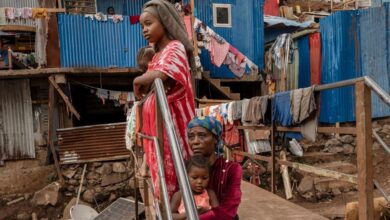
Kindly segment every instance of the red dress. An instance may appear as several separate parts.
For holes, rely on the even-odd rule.
[[[242,196],[240,185],[241,187],[242,170],[241,166],[237,163],[228,161],[221,157],[219,157],[212,166],[210,175],[210,179],[208,188],[214,190],[217,196],[219,202],[219,206],[211,209],[211,210],[205,213],[200,215],[200,220],[233,220],[237,214],[238,207],[241,201],[241,194]]]
[[[186,127],[189,121],[194,117],[195,113],[194,99],[187,55],[184,47],[181,42],[174,40],[169,43],[165,48],[154,56],[148,67],[148,72],[155,71],[159,71],[165,74],[175,81],[175,85],[166,92],[169,107],[172,118],[181,149],[182,155],[185,160],[192,154],[186,136]],[[177,180],[168,140],[164,126],[163,136],[164,134],[164,152],[163,159],[165,176],[167,184],[168,193],[170,197],[178,190]],[[142,114],[143,123],[142,126],[142,133],[151,136],[156,136],[156,120],[155,103],[156,97],[154,93],[143,103]],[[153,142],[144,138],[144,149],[146,156],[146,162],[149,167],[156,196],[159,196],[158,170],[155,149]]]

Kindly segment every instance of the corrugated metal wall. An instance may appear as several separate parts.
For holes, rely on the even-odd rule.
[[[245,55],[259,66],[260,69],[263,69],[264,61],[264,34],[263,11],[263,0],[197,0],[195,3],[197,11],[197,17],[216,32],[224,38]],[[213,22],[212,3],[220,3],[231,4],[232,16],[232,28],[213,27]],[[202,50],[201,61],[204,69],[210,71],[213,78],[233,78],[236,76],[225,66],[218,68],[211,63],[209,54],[206,50]]]
[[[389,78],[390,74],[388,70],[389,52],[388,43],[389,42],[388,33],[390,27],[386,23],[386,18],[390,17],[388,7],[381,7],[362,10],[338,12],[321,20],[320,22],[322,50],[322,75],[321,83],[325,84],[367,75],[371,77],[384,89],[388,92],[390,92]],[[354,89],[351,87],[325,91],[321,93],[321,108],[320,121],[330,123],[351,121],[355,121],[355,108]],[[377,96],[373,94],[372,103],[372,111],[373,117],[382,117],[390,115],[390,111],[389,107],[385,106]]]
[[[300,38],[296,41],[298,41],[299,61],[299,70],[298,87],[301,88],[309,87],[310,85],[310,62],[307,61],[310,60],[310,55],[309,40],[308,36],[305,36]]]
[[[0,161],[27,158],[35,158],[35,152],[33,130],[33,116],[29,80],[25,79],[21,80],[1,80],[0,83]]]
[[[124,11],[124,13],[125,15],[136,16],[141,14],[143,6],[148,0],[125,0]]]
[[[12,7],[16,8],[31,7],[39,7],[39,0],[1,0],[0,3],[0,7]],[[21,20],[7,21],[4,23],[0,23],[0,25],[14,25],[31,26],[35,26],[35,24],[34,20],[30,19],[28,20]]]
[[[68,15],[60,14],[58,17],[61,54],[61,67],[132,67],[136,66],[136,55],[139,49],[147,44],[142,35],[142,32],[139,24],[131,25],[129,17],[125,17],[123,21],[118,23],[114,23],[110,20],[106,22],[101,22],[94,20],[88,19],[81,15]]]
[[[120,14],[124,15],[125,7],[124,8],[125,2],[125,0],[97,0],[97,6],[98,12],[101,12],[105,14],[107,13],[107,8],[109,7],[113,7],[115,11],[116,14]]]

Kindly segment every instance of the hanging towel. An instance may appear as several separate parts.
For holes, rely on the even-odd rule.
[[[24,19],[31,19],[32,17],[32,8],[27,7],[23,7],[25,8],[22,8],[22,13],[21,18]]]
[[[23,12],[23,8],[15,8],[14,13],[15,11],[14,15],[15,19],[20,19],[22,16]]]
[[[290,111],[290,107],[291,103],[290,98],[290,91],[286,92],[284,92],[275,94],[272,101],[272,120],[278,122],[280,125],[285,126],[291,126],[293,123],[293,117]]]
[[[48,18],[48,13],[46,8],[33,8],[32,11],[32,18],[36,19],[39,18]]]
[[[6,10],[4,9],[7,9],[3,7],[1,8],[0,9],[0,24],[5,24],[6,20]]]
[[[218,67],[220,67],[224,61],[228,53],[229,49],[229,43],[226,42],[221,44],[213,37],[211,37],[210,40],[211,40],[210,45],[210,54],[211,60],[214,65]]]
[[[301,106],[300,113],[299,122],[301,122],[303,121],[310,116],[312,112],[316,110],[316,105],[314,95],[314,85],[313,87],[305,88],[303,89],[302,94]]]
[[[135,15],[137,16],[130,16],[130,24],[134,25],[135,24],[139,23],[140,15]]]
[[[299,123],[300,112],[301,108],[301,103],[302,99],[303,91],[302,89],[291,90],[291,107],[290,112],[292,113],[293,117],[293,123]]]
[[[5,9],[6,18],[10,20],[14,20],[15,18],[15,8],[8,7],[6,8]]]
[[[114,23],[119,23],[117,22],[123,21],[123,16],[121,15],[114,15],[113,14],[112,19]]]
[[[227,120],[229,124],[233,124],[234,123],[233,116],[233,110],[235,103],[236,102],[231,102],[229,103],[228,103],[227,118]]]
[[[232,105],[233,109],[232,112],[233,116],[233,120],[237,120],[241,119],[242,115],[242,102],[241,100],[239,101],[235,101],[233,107]]]

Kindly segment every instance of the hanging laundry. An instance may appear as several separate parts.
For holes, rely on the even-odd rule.
[[[224,143],[227,147],[231,148],[238,147],[241,145],[240,140],[240,133],[238,128],[236,127],[241,125],[239,121],[237,121],[233,124],[224,124],[223,129],[223,137]]]
[[[15,18],[15,8],[8,7],[6,8],[5,9],[6,18],[10,20],[14,20]]]
[[[100,12],[99,12],[95,14],[94,17],[96,20],[101,21],[107,21],[108,20],[108,16]]]
[[[293,51],[289,49],[292,44],[292,41],[291,34],[282,34],[277,37],[277,38],[270,49],[272,53],[273,60],[275,64],[278,69],[282,69],[283,68],[281,67],[286,65],[285,60],[287,59],[289,64],[290,63],[291,63],[293,59]],[[287,57],[286,56],[285,52],[288,52]]]
[[[4,24],[5,23],[7,18],[6,17],[6,8],[2,7],[1,9],[0,7],[0,24]]]
[[[301,103],[302,99],[303,91],[302,89],[291,90],[291,101],[290,112],[292,113],[293,117],[293,123],[297,124],[298,122],[299,124],[300,111]]]
[[[270,130],[248,130],[248,132],[249,136],[248,136],[250,141],[265,140],[269,140],[270,134]]]
[[[248,105],[247,110],[244,116],[244,120],[249,123],[254,124],[258,124],[264,120],[268,105],[268,97],[264,96],[260,97],[255,97],[251,98]]]
[[[233,124],[234,123],[233,116],[233,108],[235,104],[235,102],[232,102],[228,104],[227,119],[227,120],[229,124]]]
[[[210,54],[211,60],[214,65],[218,67],[220,67],[225,59],[228,53],[229,48],[230,44],[226,42],[221,44],[213,37],[211,37],[210,48]]]
[[[241,65],[237,65],[234,60],[235,60],[235,55],[229,52],[228,53],[223,63],[223,64],[227,65],[230,70],[239,78],[241,78],[245,73],[245,71],[246,63],[241,63]]]
[[[293,122],[296,123],[300,123],[304,121],[306,119],[316,110],[316,106],[314,94],[314,87],[307,87],[309,88],[299,89],[291,91],[291,101],[290,112],[292,113],[293,117]]]
[[[135,15],[137,16],[130,16],[130,24],[134,25],[135,24],[139,23],[140,15]]]
[[[123,16],[121,15],[114,15],[113,14],[112,19],[114,23],[119,23],[117,22],[123,21]]]
[[[33,8],[32,11],[32,18],[36,19],[39,18],[48,18],[48,13],[46,8]]]
[[[229,53],[230,51],[233,55],[234,54],[235,58],[235,62],[238,66],[239,65],[245,60],[245,56],[235,48],[234,47],[230,45],[229,48]]]
[[[241,119],[242,115],[242,101],[240,100],[241,101],[237,101],[233,102],[232,111],[233,116],[233,120],[237,120]]]
[[[265,171],[263,170],[262,170],[261,166],[260,166],[255,163],[249,163],[247,169],[248,174],[250,175],[250,179],[249,182],[254,185],[259,186],[261,185],[260,174]]]
[[[275,94],[272,101],[272,120],[278,122],[280,125],[285,126],[291,126],[293,123],[293,117],[290,111],[291,102],[290,99],[290,92],[288,91],[289,92],[284,92]]]
[[[241,110],[242,109],[241,111],[242,113],[241,121],[244,126],[246,123],[244,119],[244,114],[246,114],[249,103],[250,100],[248,99],[244,99],[240,101],[242,101],[241,108],[242,106]]]
[[[22,16],[23,12],[23,8],[15,8],[15,12],[14,15],[15,19],[20,19]]]
[[[203,116],[202,113],[202,109],[195,109],[196,116],[199,117]]]
[[[22,8],[22,13],[21,18],[24,19],[31,19],[32,17],[32,8],[27,7],[23,7],[25,8]]]
[[[129,113],[127,117],[126,129],[126,133],[125,137],[126,143],[126,147],[128,150],[132,150],[135,143],[136,138],[135,137],[136,118],[136,110],[138,106],[138,102],[135,102],[130,111],[130,115]]]
[[[226,103],[220,105],[220,110],[221,116],[223,120],[224,123],[222,124],[226,124],[228,117],[228,104]]]

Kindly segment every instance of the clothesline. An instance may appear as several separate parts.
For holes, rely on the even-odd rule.
[[[25,7],[21,8],[7,7],[1,7],[0,10],[0,20],[4,20],[7,19],[12,21],[13,20],[22,19],[26,20],[29,19],[46,18],[48,17],[48,13],[52,13],[65,12],[65,9],[53,8],[35,8]]]

